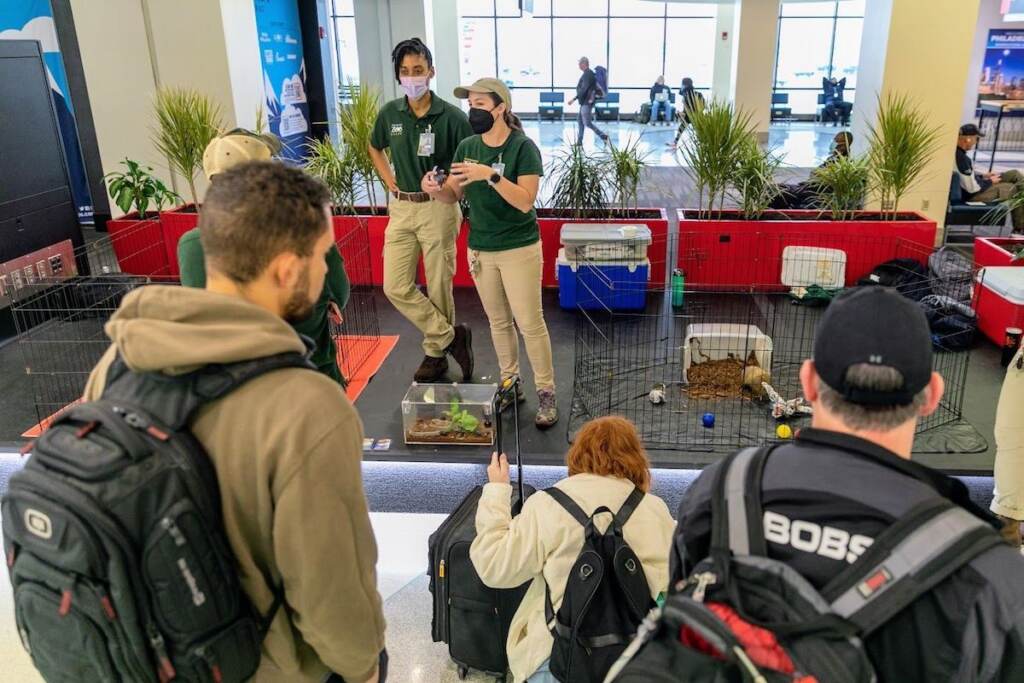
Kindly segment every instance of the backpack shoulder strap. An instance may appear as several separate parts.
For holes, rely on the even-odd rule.
[[[842,579],[842,586],[829,592],[834,612],[857,626],[863,635],[870,634],[925,593],[983,552],[1003,543],[990,524],[947,500],[938,505],[932,501],[918,506],[878,537],[867,552],[846,572],[836,579]]]
[[[590,516],[585,513],[572,498],[555,486],[543,490],[550,496],[574,518],[578,522],[585,528],[590,521]]]
[[[623,529],[645,496],[645,492],[634,486],[633,490],[615,515],[615,522],[621,530]]]
[[[713,552],[738,555],[765,554],[766,546],[761,519],[763,512],[761,501],[761,480],[767,459],[774,447],[749,447],[728,456],[716,474],[712,499],[712,524],[711,547]]]
[[[170,430],[180,430],[186,427],[200,407],[230,393],[252,379],[276,370],[295,367],[316,370],[304,353],[288,352],[271,356],[230,364],[213,364],[182,376],[170,376],[155,372],[137,373],[129,371],[119,355],[115,360],[107,377],[111,378],[102,395],[103,400],[120,401],[148,412]]]

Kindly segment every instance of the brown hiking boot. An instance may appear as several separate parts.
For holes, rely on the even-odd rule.
[[[443,357],[438,358],[429,356],[425,356],[421,364],[415,373],[414,380],[419,383],[433,383],[446,381],[446,375],[448,368],[447,360]]]
[[[535,420],[535,425],[540,429],[547,429],[554,425],[558,420],[558,414],[556,400],[556,395],[553,389],[537,390],[539,405]]]
[[[1020,548],[1022,544],[1021,521],[999,515],[997,515],[1003,526],[1000,532],[1002,537],[1007,543],[1016,548]]]
[[[454,326],[454,338],[452,342],[446,350],[447,354],[451,355],[461,368],[463,373],[462,382],[471,382],[474,369],[474,358],[472,348],[472,334],[470,328],[464,324],[458,324]]]

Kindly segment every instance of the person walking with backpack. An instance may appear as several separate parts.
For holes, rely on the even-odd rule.
[[[823,610],[849,631],[826,646],[833,648],[849,634],[881,683],[960,681],[1006,682],[1020,680],[1024,658],[1024,562],[1018,550],[1000,541],[996,517],[973,503],[964,483],[911,460],[917,423],[937,409],[944,390],[943,378],[932,369],[932,340],[922,309],[889,287],[859,287],[834,299],[817,328],[812,359],[805,361],[799,374],[805,397],[814,408],[811,426],[800,431],[795,440],[753,453],[744,451],[724,461],[707,467],[686,493],[681,504],[672,556],[672,586],[685,581],[694,598],[720,610],[742,592],[738,584],[721,585],[722,574],[696,568],[718,557],[767,566],[770,560],[787,565],[811,585],[798,593],[818,592],[815,617]],[[833,669],[827,680],[875,680],[869,671],[859,678],[842,677]],[[769,592],[783,594],[776,582]],[[804,674],[825,675],[805,667]],[[622,681],[647,680],[626,675]]]
[[[529,496],[519,515],[512,517],[509,468],[506,456],[494,453],[476,515],[477,536],[470,549],[470,557],[483,583],[494,588],[511,588],[532,581],[511,625],[506,646],[514,682],[603,681],[604,674],[635,632],[637,626],[667,586],[668,557],[674,523],[663,500],[649,493],[651,478],[648,460],[633,423],[621,417],[602,417],[583,425],[566,457],[569,476],[547,490]],[[589,652],[577,646],[580,641],[588,643]],[[596,573],[600,580],[584,581]]]
[[[455,151],[461,141],[473,134],[468,119],[461,109],[441,99],[430,88],[430,81],[435,75],[432,53],[420,39],[412,38],[399,43],[391,53],[394,75],[405,95],[385,104],[380,110],[373,129],[369,152],[376,170],[391,196],[384,248],[384,293],[398,311],[423,333],[422,347],[425,355],[413,378],[418,382],[445,382],[448,369],[447,356],[451,356],[461,368],[463,382],[471,381],[474,368],[471,328],[455,321],[453,288],[456,243],[462,222],[460,207],[434,201],[419,187],[423,175],[436,169],[448,172]],[[418,263],[422,255],[428,291],[423,295],[416,282]]]
[[[675,138],[672,142],[666,144],[671,148],[676,148],[686,128],[690,123],[690,112],[697,111],[704,109],[705,101],[702,93],[695,89],[692,78],[687,77],[682,79],[681,83],[680,96],[680,121]]]
[[[336,344],[331,332],[331,324],[340,325],[342,321],[342,312],[346,307],[351,289],[343,258],[335,244],[327,254],[328,269],[322,292],[310,316],[294,324],[296,332],[314,341],[315,347],[311,359],[317,369],[340,384],[343,388],[348,385],[338,365]],[[280,148],[280,141],[271,135],[258,135],[243,129],[236,129],[211,141],[203,154],[203,171],[211,184],[219,174],[248,161],[268,161]],[[205,260],[200,231],[197,226],[184,234],[178,242],[177,251],[182,286],[203,289],[206,285]]]
[[[577,145],[582,146],[585,129],[590,128],[602,142],[607,144],[609,136],[593,123],[593,107],[597,99],[604,96],[594,72],[590,67],[589,58],[584,56],[580,58],[578,65],[582,73],[576,88],[576,96],[569,101],[569,106],[578,101],[580,106],[577,120],[578,124]]]
[[[517,327],[522,334],[534,377],[538,400],[535,425],[542,430],[553,426],[558,420],[551,342],[543,312],[541,281],[542,275],[542,251],[535,202],[543,169],[541,154],[534,142],[523,132],[520,121],[512,112],[510,91],[503,81],[493,78],[482,78],[471,85],[456,87],[454,96],[470,100],[470,121],[476,135],[462,141],[455,153],[451,174],[441,186],[435,173],[427,173],[422,179],[422,190],[441,203],[454,204],[464,198],[469,202],[469,268],[488,319],[503,380],[520,375]]]
[[[179,431],[191,431],[212,467],[226,536],[242,590],[258,613],[271,619],[254,679],[257,683],[343,681],[358,683],[386,678],[385,625],[376,579],[377,550],[361,479],[363,429],[358,415],[339,385],[304,362],[300,366],[287,359],[307,354],[305,344],[290,324],[311,314],[324,284],[327,254],[333,244],[329,194],[324,185],[298,169],[274,162],[251,162],[221,173],[208,191],[199,222],[207,268],[205,289],[147,286],[131,291],[105,328],[113,343],[91,375],[83,398],[88,401],[120,396],[125,378],[150,382],[152,390],[126,402],[130,404],[169,395],[178,385],[204,387],[200,407]],[[200,618],[229,598],[202,570],[175,557],[207,534],[188,535],[198,527],[195,514],[167,512],[153,521],[153,539],[165,528],[167,541],[154,546],[144,571],[164,569],[173,577],[156,583],[154,601],[171,610],[172,624]],[[173,678],[174,669],[190,666],[216,667],[212,680],[245,680],[252,674],[226,676],[244,634],[240,631],[224,642],[196,653],[167,646],[161,678]],[[141,437],[161,440],[176,432],[128,415],[123,424],[137,427],[130,440],[121,428],[91,425],[108,439],[121,438],[123,446],[135,450]],[[268,361],[282,365],[214,399],[221,387],[250,364]],[[150,641],[171,641],[176,629],[166,628]]]

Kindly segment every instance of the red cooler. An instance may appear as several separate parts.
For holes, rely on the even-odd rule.
[[[1006,327],[1024,327],[1024,268],[1008,266],[985,267],[979,272],[976,304],[979,326],[984,334],[997,345],[1002,346],[1004,342]]]

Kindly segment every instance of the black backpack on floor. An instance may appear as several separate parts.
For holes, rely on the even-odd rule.
[[[645,573],[639,559],[624,539],[623,528],[646,494],[636,487],[616,514],[603,505],[588,516],[565,492],[553,487],[544,490],[585,529],[584,545],[569,574],[560,608],[554,612],[548,588],[545,599],[546,621],[554,639],[550,663],[550,671],[561,683],[590,683],[602,681],[610,668],[631,641],[644,617],[654,605]],[[612,515],[613,519],[603,534],[596,528],[595,519],[602,514]]]
[[[428,563],[429,587],[433,600],[432,641],[448,643],[450,657],[457,665],[460,678],[465,678],[471,668],[505,680],[508,668],[506,645],[511,622],[529,586],[529,582],[514,589],[496,589],[486,586],[481,580],[470,559],[470,548],[476,536],[475,517],[483,486],[476,486],[428,539]],[[512,408],[518,484],[513,487],[512,502],[513,516],[518,514],[526,497],[534,493],[536,489],[523,483],[516,388],[519,378],[513,378],[502,386],[495,399],[496,450],[502,453],[503,411]]]
[[[48,683],[164,683],[171,680],[192,683],[240,683],[252,677],[259,666],[262,638],[284,597],[280,590],[266,619],[256,613],[240,586],[235,560],[224,532],[217,477],[208,457],[189,429],[190,420],[203,405],[222,397],[253,378],[277,369],[293,367],[313,368],[303,355],[291,353],[236,364],[210,366],[180,377],[130,372],[119,358],[110,368],[102,400],[67,408],[34,445],[25,469],[14,475],[2,504],[4,550],[14,591],[15,617],[21,638],[36,667]]]
[[[712,498],[711,555],[697,565],[687,581],[678,584],[662,609],[652,611],[639,630],[639,634],[605,679],[617,683],[774,683],[791,682],[801,676],[814,676],[819,683],[874,683],[876,676],[862,640],[974,557],[1002,542],[989,524],[943,498],[919,504],[877,537],[868,550],[819,591],[785,563],[767,557],[761,498],[761,480],[770,449],[749,448],[729,457],[717,473]],[[724,606],[750,627],[765,629],[772,633],[796,670],[788,674],[758,666],[737,637],[737,632],[704,604]],[[707,647],[693,648],[695,640]]]

